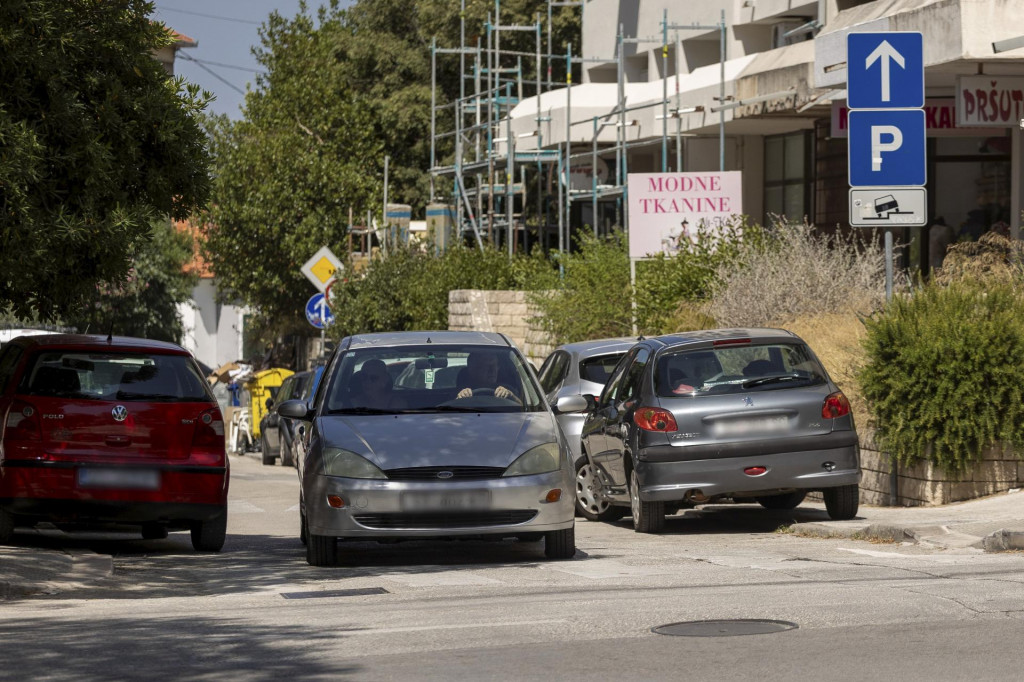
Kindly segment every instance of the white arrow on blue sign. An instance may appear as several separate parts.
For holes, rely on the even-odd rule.
[[[847,74],[848,105],[850,109],[906,108],[918,108],[924,105],[923,39],[921,32],[883,32],[879,33],[850,33],[847,38]]]
[[[920,109],[908,110],[851,110],[848,115],[849,129],[849,185],[855,187],[886,186],[924,186],[926,182],[925,113]]]
[[[334,322],[334,316],[330,311],[323,293],[317,293],[310,298],[307,303],[305,308],[305,312],[307,320],[311,325],[318,329],[322,329]]]

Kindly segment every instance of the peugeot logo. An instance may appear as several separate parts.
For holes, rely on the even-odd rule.
[[[742,400],[745,406],[753,407],[754,405],[752,399],[748,396],[744,396]]]
[[[122,405],[117,405],[112,409],[111,413],[115,421],[122,422],[127,418],[128,414],[127,408]]]
[[[455,474],[451,471],[444,470],[446,471],[441,471],[436,474],[437,479],[452,479]]]

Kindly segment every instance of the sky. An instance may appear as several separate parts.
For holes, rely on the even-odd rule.
[[[155,0],[156,10],[153,16],[173,29],[197,41],[198,47],[179,49],[174,72],[217,96],[206,111],[216,114],[225,114],[233,119],[240,119],[246,85],[254,80],[259,66],[252,54],[252,47],[259,42],[258,28],[274,10],[289,18],[298,14],[300,0]],[[322,4],[321,0],[306,0],[311,14]],[[340,3],[344,6],[352,4],[350,0]]]

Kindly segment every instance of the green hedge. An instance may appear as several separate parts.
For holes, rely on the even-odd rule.
[[[866,362],[857,379],[867,400],[882,448],[907,465],[925,458],[951,473],[962,474],[976,462],[986,447],[1002,442],[1011,444],[1019,455],[1024,449],[1024,298],[1009,285],[958,283],[947,286],[927,285],[908,296],[894,299],[881,313],[866,321]]]

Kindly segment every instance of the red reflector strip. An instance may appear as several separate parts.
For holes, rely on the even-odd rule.
[[[757,476],[765,474],[767,470],[766,467],[760,466],[755,466],[751,467],[744,468],[744,473],[751,476]]]

